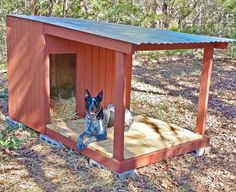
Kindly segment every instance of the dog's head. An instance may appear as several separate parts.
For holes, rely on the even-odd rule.
[[[85,93],[85,102],[86,106],[85,104],[87,114],[88,114],[92,116],[96,115],[101,109],[101,104],[103,97],[103,91],[102,91],[95,97],[91,97],[91,96],[88,90],[86,88]]]

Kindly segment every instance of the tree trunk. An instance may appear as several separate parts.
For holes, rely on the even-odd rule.
[[[35,0],[29,0],[30,6],[30,15],[35,15],[35,11],[36,5],[35,4]]]
[[[53,0],[49,0],[49,16],[48,14],[49,17],[53,16],[53,12],[54,2]]]
[[[158,8],[158,4],[157,1],[154,0],[152,3],[152,11],[151,9],[152,13],[156,14],[157,8]],[[151,22],[151,26],[152,28],[156,28],[157,26],[158,21],[156,19]]]
[[[68,8],[68,0],[63,0],[63,17],[66,17],[66,13]]]
[[[164,0],[162,6],[162,12],[164,15],[164,17],[162,27],[164,28],[168,28],[169,27],[168,18],[168,5],[166,1]]]
[[[186,19],[191,13],[192,15],[192,13],[197,7],[198,3],[201,4],[199,2],[201,1],[197,1],[192,5],[191,12],[190,10],[187,14],[183,14],[179,17],[178,22],[178,26],[181,30],[186,24]]]

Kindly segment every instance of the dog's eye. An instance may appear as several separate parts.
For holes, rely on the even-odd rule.
[[[98,107],[99,105],[99,103],[97,102],[95,102],[95,106]]]

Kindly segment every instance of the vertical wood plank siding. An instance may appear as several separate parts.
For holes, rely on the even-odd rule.
[[[105,99],[104,101],[107,105],[107,103],[111,103],[112,101],[112,88],[114,84],[112,77],[113,76],[115,75],[111,73],[113,72],[112,69],[114,67],[112,67],[114,64],[112,59],[114,52],[111,50],[106,50],[106,65],[105,63],[106,76],[105,93]]]
[[[49,114],[50,98],[50,67],[49,54],[56,54],[71,53],[76,54],[76,93],[77,105],[76,109],[79,116],[85,116],[84,101],[84,90],[89,89],[91,93],[94,97],[99,91],[104,90],[104,97],[103,106],[106,107],[110,103],[114,103],[114,99],[115,95],[114,91],[115,69],[114,63],[115,59],[115,52],[105,48],[94,46],[49,35],[44,35],[44,27],[42,23],[21,19],[11,17],[7,17],[7,36],[8,58],[9,82],[9,113],[10,117],[40,132],[45,132],[45,126],[50,120]],[[126,67],[127,79],[125,85],[125,93],[126,106],[129,106],[130,85],[129,84],[131,76],[131,62],[130,57],[124,57],[127,58]]]
[[[85,44],[81,43],[77,43],[77,66],[76,79],[77,79],[76,83],[77,103],[78,103],[77,108],[77,113],[81,116],[85,116],[84,109],[84,90],[88,89],[93,96],[97,95],[99,91],[103,90],[104,94],[103,106],[105,107],[112,102],[114,105],[114,99],[115,95],[114,91],[115,69],[115,52],[111,50],[95,46]],[[127,59],[126,72],[127,73],[126,78],[127,78],[125,86],[125,93],[126,91],[125,97],[126,103],[125,101],[125,106],[129,107],[130,93],[131,88],[129,84],[131,80],[131,72],[132,68],[130,69],[128,68],[132,67],[132,57],[129,56],[124,58]]]
[[[47,35],[46,38],[48,54],[53,53],[76,53],[77,62],[76,71],[76,88],[77,108],[76,108],[78,115],[83,116],[85,115],[84,102],[84,90],[88,89],[93,96],[97,96],[98,92],[103,90],[104,94],[103,106],[106,106],[111,103],[114,103],[114,72],[115,74],[114,65],[114,57],[115,59],[114,51],[100,47],[90,45],[78,42],[63,39]],[[130,92],[130,87],[127,83],[127,88],[126,93]],[[130,69],[127,69],[127,73],[129,73]],[[53,47],[53,44],[58,45]],[[128,104],[129,103],[129,99],[127,99]],[[128,64],[127,67],[131,67]],[[129,76],[127,74],[127,79]]]
[[[125,58],[124,56],[125,62],[125,99],[124,97],[125,101],[125,107],[128,109],[130,109],[130,101],[131,87],[132,71],[132,55],[128,54],[125,54]]]
[[[29,21],[24,20],[15,18],[7,17],[7,40],[8,58],[9,98],[9,116],[14,119],[25,124],[30,127],[40,132],[44,132],[45,128],[44,109],[44,83],[45,79],[44,74],[44,65],[45,41],[43,33],[43,24],[37,22]]]
[[[76,111],[78,115],[83,116],[85,115],[85,111],[81,109],[84,107],[84,98],[85,80],[85,75],[86,75],[84,71],[85,71],[85,44],[80,44],[80,47],[79,45],[77,50],[76,65]]]
[[[93,65],[92,70],[92,92],[93,90],[92,94],[95,95],[99,93],[97,92],[101,91],[99,89],[99,80],[98,82],[99,78],[99,48],[95,46],[93,46],[92,49],[92,55],[93,53],[92,62]]]

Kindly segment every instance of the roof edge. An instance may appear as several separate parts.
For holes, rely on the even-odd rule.
[[[200,43],[175,43],[169,44],[171,43],[155,44],[146,44],[134,45],[134,50],[137,51],[142,51],[159,50],[168,50],[185,49],[203,49],[208,47],[212,47],[218,49],[226,49],[228,45],[228,42],[204,42]]]

